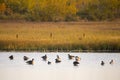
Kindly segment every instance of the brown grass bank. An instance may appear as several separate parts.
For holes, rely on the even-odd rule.
[[[120,52],[120,22],[56,22],[58,23],[52,22],[18,22],[12,21],[14,22],[0,22],[0,51],[78,51],[87,51],[92,52],[90,51],[96,52],[98,51],[103,52],[107,51],[108,52]]]

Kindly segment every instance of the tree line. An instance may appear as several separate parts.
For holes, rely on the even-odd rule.
[[[92,20],[96,21],[109,20],[119,19],[120,17],[120,0],[0,0],[0,19],[5,20],[13,19],[14,20],[20,20],[37,21],[71,21],[88,20]]]

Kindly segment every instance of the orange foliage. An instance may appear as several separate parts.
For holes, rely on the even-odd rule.
[[[0,13],[4,13],[6,9],[6,5],[7,4],[3,3],[1,4],[0,5]]]

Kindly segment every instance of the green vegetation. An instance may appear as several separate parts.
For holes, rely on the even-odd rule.
[[[60,22],[56,23],[50,22],[52,23],[44,22],[40,23],[36,22],[2,22],[4,23],[0,23],[0,51],[65,51],[83,51],[96,52],[98,51],[103,52],[107,51],[108,52],[120,52],[120,23],[118,22],[81,22],[83,23],[77,22]]]
[[[88,20],[100,21],[103,20],[109,20],[120,19],[120,0],[0,0],[0,19],[5,20],[20,20],[37,21],[71,21]]]

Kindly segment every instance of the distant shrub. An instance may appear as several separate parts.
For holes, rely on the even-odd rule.
[[[119,19],[120,17],[120,1],[118,0],[85,0],[87,1],[81,0],[63,0],[65,1],[57,0],[36,0],[38,1],[30,0],[1,0],[0,3],[0,18],[3,19],[22,19],[30,21],[56,21],[54,22],[63,21],[79,21],[80,19],[96,21],[110,20]]]

